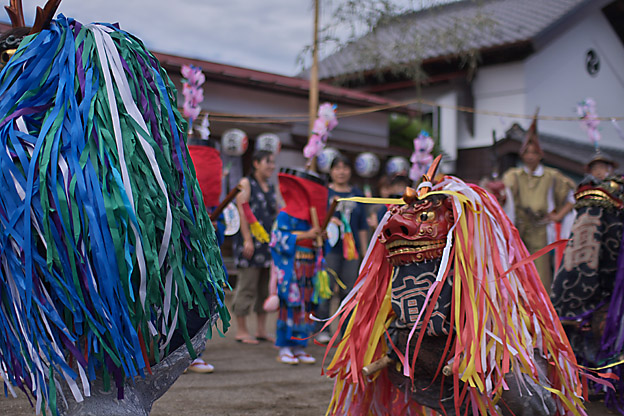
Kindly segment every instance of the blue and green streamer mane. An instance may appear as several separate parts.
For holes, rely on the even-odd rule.
[[[226,330],[230,317],[223,303],[225,279],[217,244],[186,145],[186,123],[177,109],[176,89],[164,70],[137,38],[109,24],[84,25],[60,15],[48,29],[26,38],[0,75],[0,369],[11,385],[32,393],[40,404],[55,413],[58,383],[67,383],[77,401],[89,393],[89,381],[100,375],[114,380],[120,389],[126,377],[143,376],[149,369],[148,360],[157,361],[164,357],[173,331],[178,327],[190,349],[190,335],[186,330],[186,310],[191,309],[215,322],[220,317]]]

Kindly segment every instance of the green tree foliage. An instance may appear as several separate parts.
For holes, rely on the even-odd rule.
[[[432,152],[435,155],[440,154],[441,151],[439,143],[439,139],[434,133],[431,114],[424,114],[420,117],[410,117],[406,115],[393,113],[389,119],[389,129],[390,147],[396,147],[403,148],[413,152],[413,139],[417,137],[422,130],[426,131],[430,134],[434,141],[434,148]]]

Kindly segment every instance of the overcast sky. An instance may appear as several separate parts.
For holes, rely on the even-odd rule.
[[[98,22],[119,23],[121,28],[141,38],[150,50],[206,60],[287,75],[295,75],[299,70],[296,64],[296,57],[306,44],[310,44],[313,36],[313,9],[311,0],[63,0],[58,11],[83,23]],[[32,26],[35,7],[44,4],[46,0],[22,0],[26,23]],[[8,16],[1,19],[8,22]],[[2,0],[5,5],[9,0]]]

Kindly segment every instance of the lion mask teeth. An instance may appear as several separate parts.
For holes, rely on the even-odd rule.
[[[395,265],[413,263],[440,258],[447,240],[413,240],[397,239],[385,244],[390,262]]]

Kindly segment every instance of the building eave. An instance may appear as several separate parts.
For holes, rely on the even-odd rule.
[[[159,52],[152,52],[164,68],[171,73],[178,73],[183,65],[189,64],[201,67],[206,79],[236,85],[279,92],[297,96],[309,96],[310,80],[264,72],[240,67],[196,59],[177,56]],[[375,106],[385,106],[394,107],[392,111],[402,113],[409,113],[413,111],[408,108],[400,106],[398,102],[362,92],[345,88],[338,87],[325,83],[319,83],[319,100],[362,107]]]
[[[458,54],[450,54],[422,60],[421,66],[426,73],[433,74],[420,82],[406,79],[402,79],[391,82],[373,82],[367,83],[366,92],[377,93],[423,85],[433,85],[468,76],[468,71],[462,67],[462,57]],[[533,53],[535,49],[531,40],[527,39],[480,49],[480,66],[485,66],[503,63],[521,61]],[[327,83],[341,83],[358,82],[355,80],[371,80],[378,78],[383,78],[392,72],[390,66],[380,70],[369,70],[361,72],[354,72],[336,77],[322,79]],[[378,73],[385,74],[380,77]]]

